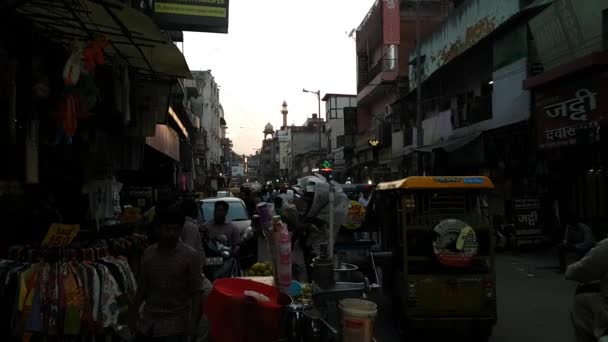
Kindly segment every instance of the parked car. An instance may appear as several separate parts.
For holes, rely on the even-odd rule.
[[[233,193],[229,191],[218,191],[216,196],[217,198],[234,197]]]
[[[242,238],[251,233],[251,219],[248,214],[244,201],[236,197],[217,197],[215,198],[207,198],[200,201],[201,205],[201,209],[200,213],[202,222],[207,222],[213,219],[214,208],[217,201],[224,201],[228,203],[229,209],[226,217],[239,228]],[[257,262],[258,251],[257,250],[257,235],[256,237],[247,239],[241,247],[238,258],[241,263],[241,267],[245,269]]]

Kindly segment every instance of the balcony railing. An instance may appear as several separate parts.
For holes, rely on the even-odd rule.
[[[398,65],[398,60],[394,58],[384,58],[379,61],[373,66],[367,70],[367,74],[364,81],[361,76],[360,81],[357,89],[360,91],[371,82],[373,81],[376,76],[382,72],[386,72],[397,71]]]

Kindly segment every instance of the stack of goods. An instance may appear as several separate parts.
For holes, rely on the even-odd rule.
[[[269,276],[273,276],[273,268],[271,263],[269,262],[261,263],[263,262],[259,262],[255,264],[247,271],[247,276],[252,277]]]
[[[291,245],[291,236],[286,226],[282,221],[280,216],[275,216],[272,218],[273,226],[272,237],[269,241],[271,245],[270,251],[271,250],[274,267],[274,274],[276,282],[282,292],[289,293],[292,279]]]

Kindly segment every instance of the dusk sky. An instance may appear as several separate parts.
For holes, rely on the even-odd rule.
[[[229,34],[185,33],[184,53],[191,70],[206,70],[211,69],[216,81],[220,86],[220,100],[224,108],[229,137],[234,141],[234,150],[240,154],[250,154],[261,145],[264,127],[269,121],[277,129],[281,124],[281,104],[285,99],[289,106],[288,123],[300,125],[313,113],[317,113],[317,100],[315,94],[302,93],[302,88],[329,93],[356,94],[356,72],[355,41],[347,33],[358,26],[375,0],[311,0],[305,1],[283,0],[230,0]],[[322,102],[322,112],[324,117],[324,103]]]

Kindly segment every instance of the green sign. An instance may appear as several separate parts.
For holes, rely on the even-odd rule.
[[[326,160],[322,163],[321,168],[324,169],[331,169],[333,165],[332,164],[329,160]]]
[[[229,0],[155,0],[154,5],[155,18],[161,29],[168,30],[223,33],[228,33],[228,18]]]

